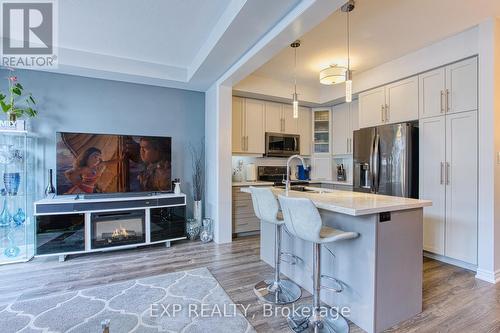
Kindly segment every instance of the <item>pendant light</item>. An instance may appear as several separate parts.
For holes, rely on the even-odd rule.
[[[299,104],[298,100],[297,87],[296,73],[297,63],[297,49],[300,45],[300,40],[296,40],[290,45],[294,50],[294,92],[292,95],[293,116],[293,118],[298,118],[298,110]]]
[[[349,103],[352,102],[352,73],[350,67],[350,30],[349,13],[354,10],[355,6],[354,0],[350,0],[345,4],[340,9],[347,14],[347,20],[346,18],[347,26],[346,32],[347,34],[347,69],[345,75],[345,86],[346,90],[345,92],[346,96],[345,97],[345,101]]]

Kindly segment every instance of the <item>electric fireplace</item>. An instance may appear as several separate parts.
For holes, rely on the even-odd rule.
[[[145,236],[145,210],[134,210],[132,211],[128,211],[104,213],[95,213],[91,214],[91,236],[92,234],[91,245],[92,249],[120,246],[144,243],[146,241]]]

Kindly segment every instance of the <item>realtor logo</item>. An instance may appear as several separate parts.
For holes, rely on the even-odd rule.
[[[55,68],[57,65],[57,56],[54,48],[56,33],[56,2],[49,0],[36,2],[32,1],[15,1],[1,0],[2,36],[2,66],[27,68],[34,67],[50,67]]]

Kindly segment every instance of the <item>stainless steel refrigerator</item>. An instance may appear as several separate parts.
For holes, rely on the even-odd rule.
[[[418,123],[401,123],[362,129],[354,132],[353,148],[353,162],[354,166],[353,183],[353,191],[382,194],[394,196],[418,198]]]

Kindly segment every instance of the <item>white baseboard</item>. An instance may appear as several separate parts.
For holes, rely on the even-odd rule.
[[[495,272],[477,268],[476,278],[493,284],[500,283],[500,270],[495,271]]]
[[[452,265],[456,266],[476,272],[477,270],[477,266],[472,264],[468,263],[455,259],[444,256],[426,251],[424,251],[424,256],[433,259]]]

